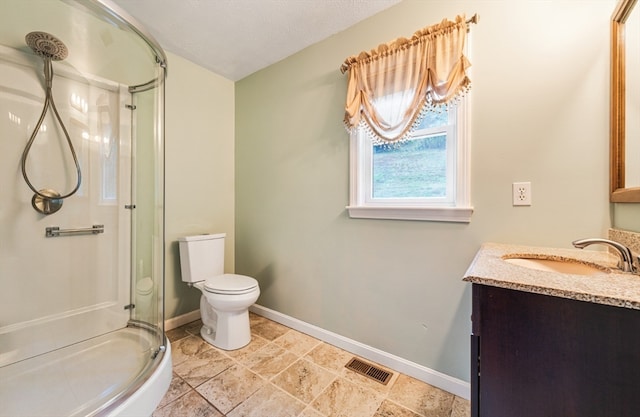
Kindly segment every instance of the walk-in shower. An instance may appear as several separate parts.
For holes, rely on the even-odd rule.
[[[1,0],[0,5],[0,416],[150,415],[168,387],[171,377],[170,346],[164,335],[163,291],[164,287],[164,147],[163,138],[165,54],[155,41],[133,20],[108,0]]]

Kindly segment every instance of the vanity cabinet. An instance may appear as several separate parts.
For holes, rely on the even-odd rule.
[[[613,306],[474,283],[473,290],[471,353],[471,386],[472,417],[573,417],[640,416],[640,310]]]

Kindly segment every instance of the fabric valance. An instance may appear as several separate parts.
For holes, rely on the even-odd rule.
[[[377,49],[347,58],[341,68],[342,73],[349,72],[344,123],[349,131],[361,125],[371,135],[375,142],[382,143],[394,142],[406,139],[410,135],[412,128],[418,125],[424,112],[448,105],[466,93],[471,84],[466,72],[470,64],[463,52],[469,23],[476,20],[465,21],[464,16],[457,16],[454,22],[445,19],[441,23],[427,27],[414,33],[410,39],[400,38],[386,44],[380,45]]]

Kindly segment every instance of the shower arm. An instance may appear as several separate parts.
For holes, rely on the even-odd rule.
[[[68,132],[56,107],[53,99],[52,90],[53,71],[51,58],[47,57],[43,57],[44,63],[45,87],[45,103],[42,112],[34,130],[23,152],[21,160],[21,168],[24,180],[32,191],[38,196],[45,200],[62,200],[71,196],[77,192],[81,184],[81,171],[77,156]],[[54,198],[50,195],[41,193],[42,190],[38,191],[33,185],[29,179],[26,170],[26,159],[44,120],[47,111],[50,106],[63,131],[75,164],[77,176],[77,182],[75,187],[68,193]]]

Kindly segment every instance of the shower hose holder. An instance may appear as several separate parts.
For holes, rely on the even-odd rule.
[[[37,194],[36,192],[32,198],[32,205],[34,209],[40,213],[47,215],[57,212],[61,208],[63,204],[63,200],[58,192],[50,189],[41,189]]]

